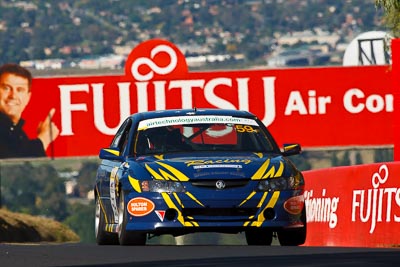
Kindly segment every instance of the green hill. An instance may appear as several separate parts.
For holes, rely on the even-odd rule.
[[[9,211],[5,209],[0,209],[0,242],[13,243],[45,242],[79,242],[80,240],[78,235],[66,226],[56,221],[47,218],[39,217],[35,217],[27,214],[15,213]]]

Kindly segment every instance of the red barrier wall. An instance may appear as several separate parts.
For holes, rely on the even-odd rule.
[[[373,164],[345,167],[339,167],[308,171],[304,172],[306,183],[305,200],[307,211],[308,233],[305,245],[312,246],[390,247],[400,245],[400,237],[398,233],[400,228],[400,162],[395,162]]]

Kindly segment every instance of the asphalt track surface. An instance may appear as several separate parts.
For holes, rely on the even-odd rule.
[[[269,247],[257,246],[208,246],[204,245],[198,246],[168,246],[162,245],[136,246],[100,246],[93,244],[83,244],[76,243],[72,244],[0,244],[0,267],[12,266],[16,267],[23,266],[98,266],[103,267],[108,266],[125,267],[129,266],[142,267],[159,267],[206,266],[220,266],[233,267],[244,266],[248,267],[269,266],[305,266],[309,267],[322,266],[400,266],[400,248],[358,248],[336,247],[289,247],[273,246]]]

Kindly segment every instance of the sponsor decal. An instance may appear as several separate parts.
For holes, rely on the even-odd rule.
[[[284,203],[284,209],[289,213],[295,215],[300,214],[303,209],[304,205],[304,196],[302,195],[300,196],[298,196],[292,197],[286,201]]]
[[[214,123],[231,124],[231,123],[238,124],[251,125],[258,126],[257,122],[251,119],[231,117],[232,116],[179,116],[175,117],[156,118],[152,119],[144,120],[139,123],[138,129],[141,130],[149,128],[160,127],[165,126],[185,124],[197,124],[202,123],[206,124],[210,123]]]
[[[155,212],[158,217],[162,223],[164,221],[165,213],[165,211],[163,210],[156,210]]]
[[[211,160],[204,160],[200,159],[198,160],[194,160],[186,161],[185,163],[188,167],[191,166],[196,166],[193,168],[202,168],[198,166],[214,165],[212,166],[221,165],[222,167],[226,167],[225,163],[226,164],[235,163],[239,163],[248,164],[252,162],[252,160],[248,159],[231,159]],[[230,166],[235,166],[235,168],[239,165],[232,165]],[[207,167],[202,167],[205,168]]]
[[[325,187],[322,191],[322,197],[314,197],[314,190],[306,191],[304,193],[305,202],[307,213],[307,222],[324,222],[322,223],[328,222],[331,229],[335,228],[338,222],[338,217],[336,213],[337,211],[340,199],[339,197],[330,197],[326,196],[326,191]]]
[[[136,80],[141,81],[147,81],[153,79],[155,74],[164,75],[172,73],[178,64],[178,59],[177,54],[171,46],[165,44],[161,44],[156,46],[150,50],[150,57],[142,57],[136,58],[131,66],[130,70],[131,74]],[[159,55],[164,53],[168,56],[162,60],[165,62],[158,62],[155,62],[155,58]],[[140,69],[148,69],[143,75],[140,71]],[[165,66],[161,65],[166,62],[169,63]],[[146,67],[148,68],[139,68],[142,66]],[[159,65],[156,63],[162,63]]]
[[[351,214],[352,222],[355,222],[359,220],[363,223],[370,223],[369,233],[373,234],[378,223],[386,222],[387,223],[393,221],[400,224],[400,213],[393,212],[400,207],[400,187],[390,187],[386,188],[382,186],[389,180],[389,170],[387,165],[385,163],[379,167],[379,170],[372,175],[371,180],[372,188],[365,190],[353,190],[352,199],[352,207]]]
[[[148,215],[149,214],[154,210],[155,206],[155,204],[150,200],[145,198],[139,197],[137,197],[130,200],[127,205],[127,209],[129,213],[133,216],[139,217]]]
[[[238,169],[243,167],[240,165],[224,164],[216,164],[214,165],[202,165],[192,167],[195,169],[199,169],[216,168],[236,168]]]

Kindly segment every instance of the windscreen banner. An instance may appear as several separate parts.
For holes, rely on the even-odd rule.
[[[398,247],[400,243],[400,237],[398,233],[400,222],[400,189],[399,184],[400,164],[396,162],[389,162],[345,167],[339,167],[307,171],[303,172],[305,177],[306,185],[304,196],[307,213],[307,236],[305,245],[312,246],[379,247]]]
[[[124,75],[109,75],[66,77],[34,77],[31,98],[23,114],[26,132],[31,138],[35,137],[38,123],[44,120],[51,109],[56,109],[52,119],[60,131],[57,137],[47,150],[47,154],[54,157],[95,156],[101,147],[108,147],[119,126],[130,114],[144,111],[187,108],[220,108],[244,110],[250,111],[259,117],[275,137],[279,145],[296,142],[309,149],[328,147],[369,146],[393,145],[393,131],[392,116],[394,108],[390,66],[334,67],[240,70],[189,72],[185,57],[175,45],[167,41],[155,39],[140,43],[127,57]]]

